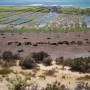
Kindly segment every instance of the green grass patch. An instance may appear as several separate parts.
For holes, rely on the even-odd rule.
[[[49,9],[46,7],[42,7],[36,6],[38,7],[28,6],[17,6],[19,7],[15,6],[0,6],[0,12],[6,12],[19,11],[25,11],[23,12],[27,11],[40,12],[49,12]]]
[[[17,7],[17,6],[0,6],[0,12],[4,12],[5,11],[5,12],[10,12],[11,11],[12,12],[12,11],[24,11],[25,12],[25,11],[32,11],[32,12],[49,12],[51,10],[52,12],[53,10],[55,11],[56,10],[56,12],[58,12],[58,13],[65,13],[65,14],[85,14],[85,15],[90,15],[90,8],[86,8],[86,9],[80,9],[80,8],[72,8],[71,6],[70,8],[64,8],[64,7],[55,7],[56,8],[52,7],[52,8],[49,8],[49,7],[40,7],[40,6],[34,7],[34,6],[19,6]],[[56,9],[54,10],[54,9]]]
[[[85,32],[89,32],[90,30],[90,28],[83,28],[85,29],[81,28],[75,28],[67,29],[69,28],[65,29],[61,28],[56,29],[58,28],[52,28],[54,29],[50,28],[42,27],[44,28],[35,29],[37,28],[26,29],[28,28],[21,29],[11,30],[6,28],[0,29],[0,32],[4,32],[15,33],[21,33],[28,32],[26,33],[37,32],[35,33],[46,32],[44,33],[52,32],[56,33],[57,32],[80,32],[84,31]]]

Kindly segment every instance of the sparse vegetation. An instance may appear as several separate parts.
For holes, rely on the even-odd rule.
[[[67,60],[59,58],[56,59],[56,64],[57,64],[65,66],[70,66],[71,68],[71,70],[85,73],[90,73],[90,57],[86,57],[86,58],[81,57],[79,58],[69,59]]]
[[[80,83],[76,86],[75,90],[90,90],[90,86],[89,88],[88,83],[80,82],[82,83]]]
[[[84,43],[81,41],[77,41],[78,46],[79,45],[82,45]]]
[[[52,84],[48,84],[46,88],[43,90],[71,90],[65,87],[66,86],[59,84],[61,83],[56,82]]]
[[[13,55],[11,51],[5,51],[4,53],[3,51],[2,58],[3,60],[8,62],[13,59]]]
[[[86,75],[83,77],[78,78],[78,80],[86,80],[86,81],[90,80],[90,75]]]
[[[33,53],[32,53],[26,57],[23,61],[21,59],[20,64],[23,68],[31,69],[37,66],[38,63],[41,63],[47,66],[50,66],[52,64],[52,60],[47,53],[46,53],[42,51],[40,52],[35,53],[37,52]]]
[[[32,53],[31,57],[32,55],[32,57],[36,62],[37,63],[42,63],[45,57],[46,59],[49,55],[46,53],[42,51],[40,52]]]
[[[11,81],[12,85],[12,86],[11,90],[27,90],[24,88],[26,88],[25,84],[26,86],[26,81],[24,79],[23,81],[21,77],[17,77],[15,80]]]
[[[52,69],[50,70],[45,71],[44,75],[45,74],[47,76],[54,76],[56,72],[55,69]]]
[[[36,67],[37,65],[35,61],[31,56],[27,56],[23,61],[21,59],[20,64],[20,66],[24,69],[32,69]]]
[[[53,65],[52,64],[52,58],[51,57],[47,57],[43,59],[43,64],[47,66]]]
[[[58,57],[60,58],[56,58],[56,63],[57,65],[61,65],[64,64],[64,57]]]
[[[7,68],[2,68],[4,69],[0,69],[0,75],[3,75],[4,76],[13,72],[11,69]]]
[[[15,65],[16,65],[16,61],[20,59],[20,55],[18,54],[14,54],[10,51],[4,51],[1,57],[2,58],[1,63],[1,65],[7,67],[5,66],[10,66],[8,67]]]
[[[85,72],[90,73],[90,57],[84,58],[80,57],[82,58],[76,58],[72,61],[71,66],[71,70],[73,70],[85,73]]]

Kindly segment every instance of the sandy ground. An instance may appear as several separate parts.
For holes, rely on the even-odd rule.
[[[52,58],[54,59],[58,57],[63,56],[66,58],[71,58],[83,56],[90,56],[90,32],[78,32],[62,33],[44,33],[40,32],[42,33],[12,33],[14,34],[8,33],[0,34],[0,53],[2,53],[2,52],[7,50],[11,51],[15,53],[20,53],[23,57],[28,55],[32,52],[35,52],[44,51],[51,55]],[[73,40],[74,41],[77,43],[78,41],[82,41],[83,44],[80,45],[76,44],[70,44]],[[69,45],[67,44],[60,44],[60,42],[65,42],[63,41],[68,41],[69,43]],[[29,45],[25,45],[26,42],[27,44],[27,42],[31,43]],[[22,45],[19,45],[20,44]],[[57,45],[54,45],[55,44]]]
[[[39,87],[43,88],[41,87],[46,87],[47,84],[51,84],[55,82],[56,82],[56,81],[61,83],[61,85],[64,85],[72,90],[74,90],[77,85],[78,84],[84,82],[84,83],[88,83],[88,86],[90,86],[90,80],[78,80],[78,78],[83,77],[87,75],[90,75],[90,74],[87,73],[83,74],[85,73],[73,72],[68,69],[70,68],[68,67],[64,67],[66,68],[62,69],[62,66],[59,66],[54,64],[51,66],[45,66],[41,64],[39,64],[40,68],[39,69],[31,70],[22,70],[19,66],[10,68],[13,69],[15,73],[18,73],[16,74],[24,78],[26,77],[30,77],[31,75],[31,79],[30,81],[28,80],[26,81],[30,84],[31,83],[37,84]],[[49,70],[54,71],[54,73],[52,75],[46,74]],[[9,78],[14,78],[15,75],[11,74],[10,76],[9,74]]]
[[[64,67],[64,70],[61,65],[59,66],[54,63],[50,66],[45,66],[41,64],[39,64],[39,68],[30,70],[26,69],[28,70],[24,70],[19,66],[14,66],[10,68],[13,70],[13,73],[10,74],[6,77],[4,78],[8,78],[9,82],[8,83],[5,79],[2,81],[0,81],[0,86],[1,84],[0,90],[8,90],[7,86],[10,81],[14,81],[18,75],[19,78],[22,78],[22,80],[26,79],[26,84],[29,85],[33,83],[34,85],[38,85],[39,89],[37,90],[40,90],[40,88],[46,87],[47,84],[51,84],[57,81],[58,83],[59,81],[61,85],[65,85],[67,87],[71,89],[69,90],[75,90],[75,88],[78,84],[83,83],[88,83],[89,88],[90,86],[90,79],[87,80],[83,79],[80,80],[77,78],[84,77],[87,75],[89,75],[90,77],[90,74],[89,73],[85,73],[73,72],[69,70],[71,68],[67,67]],[[53,74],[47,74],[48,71],[53,71]],[[31,90],[30,88],[29,90]]]
[[[6,80],[2,80],[4,81],[0,81],[0,90],[8,90],[8,85],[7,87],[8,83]]]

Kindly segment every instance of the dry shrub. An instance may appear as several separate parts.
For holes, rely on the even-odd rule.
[[[13,72],[11,69],[7,68],[2,68],[4,69],[0,69],[0,75],[5,75],[9,74]]]
[[[1,60],[2,64],[1,62],[2,66],[12,66],[16,65],[16,61],[20,59],[20,55],[18,54],[14,54],[10,51],[4,51],[1,57],[3,59]]]
[[[52,64],[52,58],[51,57],[47,57],[43,59],[43,64],[47,66],[53,65]]]
[[[69,89],[66,87],[64,86],[66,85],[61,85],[59,82],[55,82],[52,84],[47,84],[46,88],[43,90],[71,90]]]
[[[61,58],[57,58],[56,60],[56,64],[59,65],[67,66],[71,67],[72,72],[73,71],[76,71],[86,73],[90,73],[90,57],[83,57],[85,58],[81,57],[72,59],[66,59],[66,60],[60,57]]]
[[[3,51],[2,58],[5,62],[5,59],[7,61],[11,61],[9,60],[13,59],[13,53],[10,51],[5,51],[4,53]]]
[[[21,59],[20,64],[20,66],[24,69],[32,69],[36,67],[37,65],[35,61],[31,56],[27,56],[23,61]]]
[[[26,57],[23,61],[20,61],[20,65],[24,68],[29,69],[31,69],[37,66],[37,63],[42,63],[47,66],[51,65],[52,64],[52,60],[47,53],[46,53],[42,51],[40,52],[38,52],[32,53]]]
[[[54,76],[56,72],[56,70],[54,69],[50,69],[52,70],[48,70],[44,72],[44,75],[49,76]]]
[[[75,89],[76,90],[90,90],[90,85],[89,87],[88,83],[81,82],[78,84],[77,85]]]
[[[90,80],[90,75],[86,75],[83,77],[81,77],[76,80]]]
[[[40,52],[35,52],[31,54],[31,56],[36,62],[37,63],[42,63],[43,59],[49,56],[48,54],[42,51]]]
[[[82,45],[84,43],[81,41],[77,41],[78,46],[79,45]]]
[[[62,65],[64,62],[64,57],[62,56],[63,57],[56,58],[56,64],[58,65]]]

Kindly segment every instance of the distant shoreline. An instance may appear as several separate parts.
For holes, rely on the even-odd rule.
[[[41,5],[37,6],[35,3],[35,5],[29,6],[12,6],[14,5],[9,6],[11,5],[3,6],[4,5],[0,6],[0,12],[14,11],[27,11],[38,12],[42,12],[46,13],[50,12],[54,12],[66,14],[71,14],[84,15],[90,15],[90,8],[80,8],[76,7],[78,8],[73,7],[69,7],[65,8],[67,7],[55,6],[39,6]]]
[[[25,6],[25,7],[29,6],[33,6],[38,7],[36,6],[47,7],[51,7],[55,6],[56,7],[69,8],[78,8],[83,9],[90,8],[90,6],[75,6],[71,4],[69,5],[64,4],[60,5],[54,4],[50,5],[46,4],[41,4],[37,3],[39,4],[35,3],[37,4],[30,4],[28,5],[24,4],[26,5],[22,4],[14,4],[16,5],[12,4],[0,4],[0,8],[2,5],[4,7],[11,6],[13,6],[11,7],[16,6],[20,7],[19,6],[21,7]]]

